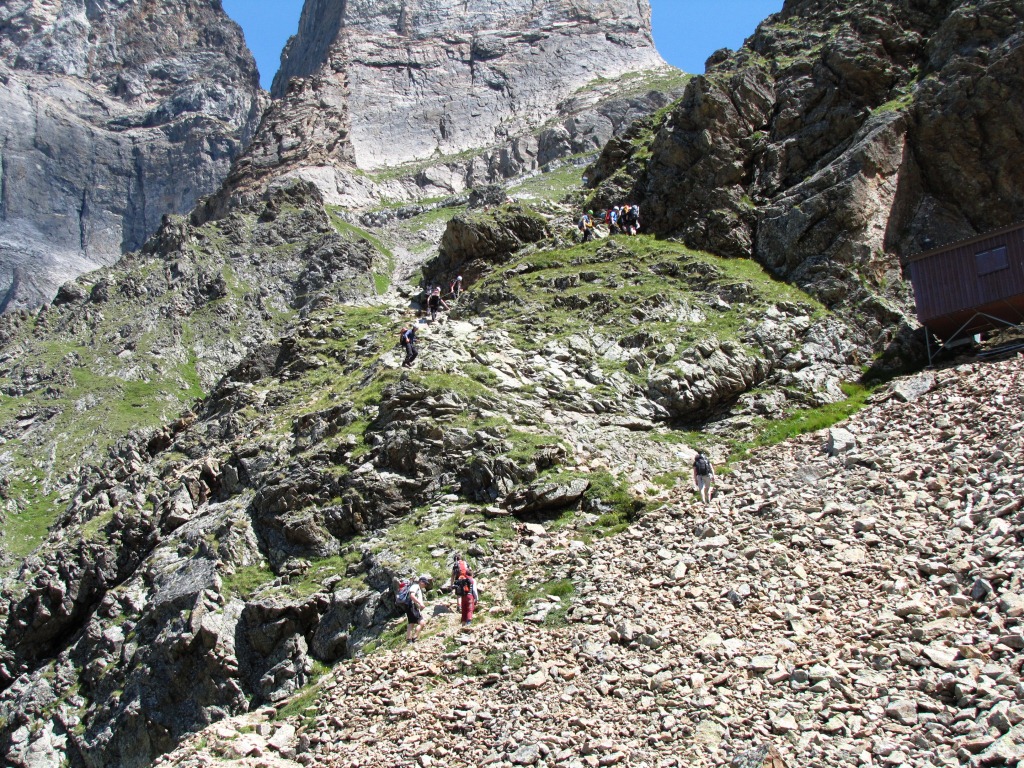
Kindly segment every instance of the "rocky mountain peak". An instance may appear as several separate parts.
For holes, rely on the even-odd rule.
[[[642,202],[647,230],[680,237],[692,246],[731,256],[755,257],[777,275],[811,291],[831,307],[847,306],[865,314],[863,325],[871,339],[889,339],[902,322],[896,308],[908,309],[911,299],[898,269],[901,256],[921,250],[923,242],[947,242],[1020,220],[1024,212],[1024,184],[1019,172],[1024,111],[1010,95],[1024,74],[1024,41],[1019,34],[1024,16],[1019,4],[992,0],[977,2],[823,2],[790,0],[781,13],[766,20],[738,52],[720,51],[710,59],[707,75],[691,79],[686,94],[658,125],[611,143],[588,177],[598,188],[594,205],[629,197]]]
[[[247,187],[269,176],[295,175],[316,183],[330,200],[347,205],[365,204],[368,199],[413,197],[426,188],[448,192],[533,170],[554,157],[595,150],[632,120],[667,102],[635,104],[595,121],[595,104],[610,94],[598,94],[586,104],[577,103],[580,93],[592,94],[597,84],[636,74],[637,81],[616,96],[646,96],[653,90],[642,82],[643,76],[679,74],[667,67],[653,45],[648,0],[515,2],[436,0],[393,2],[310,0],[305,6],[297,35],[288,44],[272,91],[277,100],[253,149],[237,171],[233,187]],[[584,136],[588,140],[562,142],[557,152],[546,151],[539,133],[575,116],[579,119],[563,133]],[[409,175],[421,174],[413,190],[394,183],[395,179],[367,179],[364,174],[390,174],[392,168],[420,163]],[[492,152],[472,170],[467,156],[478,157],[484,150]]]
[[[257,70],[239,27],[226,16],[218,1],[186,0],[119,2],[115,0],[23,1],[6,3],[0,11],[0,79],[6,84],[0,98],[3,194],[0,210],[0,310],[35,305],[54,296],[58,286],[72,277],[116,260],[123,252],[138,248],[156,230],[165,214],[188,212],[199,198],[215,191],[256,127],[263,105]]]

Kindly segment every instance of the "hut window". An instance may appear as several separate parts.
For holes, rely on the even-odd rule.
[[[978,276],[984,276],[1008,268],[1007,247],[1001,246],[988,251],[978,253],[976,257],[978,272]]]

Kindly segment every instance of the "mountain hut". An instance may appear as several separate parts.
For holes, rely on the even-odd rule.
[[[946,347],[985,331],[1024,325],[1024,222],[919,253],[905,260],[904,268],[912,280],[919,322],[928,330],[929,345],[933,335]]]

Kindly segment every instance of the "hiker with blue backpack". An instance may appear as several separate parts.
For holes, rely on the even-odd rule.
[[[405,352],[405,358],[402,364],[403,367],[411,367],[418,354],[416,346],[416,341],[417,325],[413,323],[402,329],[399,336],[399,341]]]
[[[423,613],[425,606],[425,594],[430,584],[431,580],[428,575],[421,575],[417,581],[400,582],[395,599],[398,606],[404,610],[408,619],[406,638],[407,642],[412,643],[417,640],[426,622],[426,618]]]

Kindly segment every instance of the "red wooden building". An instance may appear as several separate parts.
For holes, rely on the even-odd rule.
[[[1001,327],[1024,325],[1024,222],[914,255],[903,263],[913,285],[919,322],[932,334],[945,344]]]

